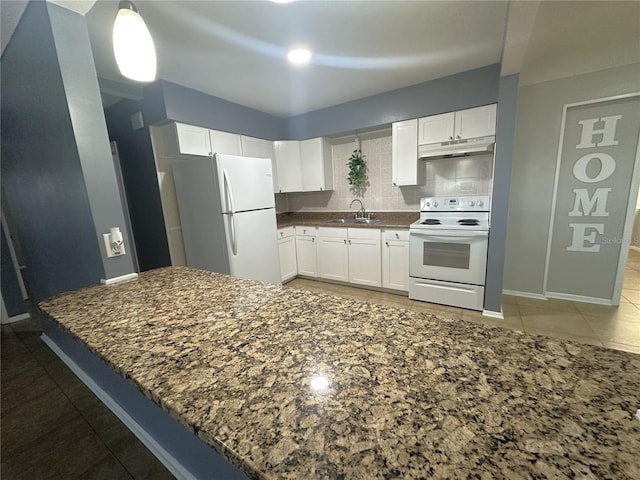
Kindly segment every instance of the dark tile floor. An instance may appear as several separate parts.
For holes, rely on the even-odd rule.
[[[2,480],[93,479],[117,480],[122,479],[174,479],[172,475],[120,421],[66,366],[40,339],[41,330],[40,321],[31,319],[2,326],[1,339],[1,356],[0,447]]]

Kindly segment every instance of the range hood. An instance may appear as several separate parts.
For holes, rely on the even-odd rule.
[[[467,139],[456,140],[448,142],[420,145],[418,147],[418,155],[419,159],[424,159],[448,157],[465,156],[475,154],[492,153],[495,142],[495,136],[482,137]]]

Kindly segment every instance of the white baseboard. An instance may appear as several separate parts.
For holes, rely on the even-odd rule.
[[[504,294],[528,298],[542,300],[547,300],[546,296],[542,294],[527,292],[518,291],[503,289],[502,293]]]
[[[8,324],[24,320],[31,318],[29,313],[24,313],[16,315],[7,318],[3,318],[2,323],[3,324]]]
[[[482,310],[482,315],[487,317],[500,319],[504,319],[504,316],[502,310],[500,312],[487,310]]]
[[[101,284],[105,285],[109,285],[121,282],[128,280],[137,279],[138,275],[138,273],[129,273],[131,274],[123,275],[121,276],[108,279],[101,279]]]
[[[43,333],[41,338],[80,379],[131,431],[158,459],[176,478],[188,480],[197,480],[195,476],[181,463],[166,450],[141,426],[105,391],[72,359],[48,336]]]
[[[610,306],[614,303],[609,299],[577,295],[552,292],[547,292],[546,294],[548,298],[551,298],[565,300],[587,303]]]

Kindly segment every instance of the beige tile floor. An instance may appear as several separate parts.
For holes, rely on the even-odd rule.
[[[541,300],[504,295],[503,300],[504,320],[481,316],[480,312],[411,300],[405,296],[380,292],[306,279],[293,279],[287,286],[379,303],[417,311],[440,314],[450,318],[503,327],[532,334],[542,335],[636,353],[640,353],[640,252],[631,250],[627,264],[620,305],[615,307],[560,300]]]

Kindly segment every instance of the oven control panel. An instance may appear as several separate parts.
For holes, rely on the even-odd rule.
[[[463,197],[432,197],[422,198],[420,204],[420,211],[489,211],[490,200],[489,196],[465,196]]]

